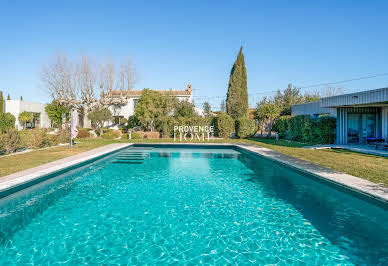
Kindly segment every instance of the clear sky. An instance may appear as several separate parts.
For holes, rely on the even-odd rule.
[[[136,88],[167,89],[184,89],[189,82],[194,90],[194,99],[197,105],[207,99],[216,109],[226,92],[230,71],[241,44],[244,50],[248,78],[249,102],[252,107],[264,95],[271,91],[285,88],[289,82],[299,87],[384,73],[388,73],[388,1],[152,1],[4,1],[0,6],[0,90],[14,98],[23,96],[24,100],[46,102],[50,100],[40,85],[41,65],[49,60],[55,53],[62,52],[74,56],[85,53],[98,59],[110,57],[118,60],[130,57],[136,65],[139,78]],[[388,86],[388,75],[375,78],[339,84],[347,92],[378,88]],[[323,86],[309,90],[323,90]]]

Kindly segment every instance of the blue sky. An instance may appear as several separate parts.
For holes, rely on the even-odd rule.
[[[19,98],[21,94],[25,100],[47,102],[49,98],[40,84],[41,66],[55,54],[62,51],[73,57],[84,53],[102,60],[108,57],[118,60],[130,57],[136,65],[139,78],[136,88],[169,89],[183,89],[190,82],[194,90],[194,99],[198,105],[207,99],[216,109],[226,93],[230,70],[241,45],[244,49],[248,78],[249,102],[252,107],[264,95],[271,91],[285,88],[289,82],[299,87],[388,72],[388,19],[388,1],[236,1],[45,1],[5,1],[0,6],[0,89],[13,98]],[[376,78],[339,84],[347,92],[388,87],[388,75]],[[308,90],[324,90],[323,86]]]

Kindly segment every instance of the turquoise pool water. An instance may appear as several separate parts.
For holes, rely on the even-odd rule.
[[[217,264],[305,264],[310,265],[357,264],[382,265],[388,263],[388,214],[386,210],[320,183],[293,170],[263,158],[226,148],[213,149],[205,148],[138,148],[121,151],[84,167],[76,169],[14,194],[0,200],[0,265],[28,264],[41,265],[60,263],[75,265],[86,263],[97,264],[187,264],[196,265],[200,263]],[[125,163],[125,159],[138,163]]]

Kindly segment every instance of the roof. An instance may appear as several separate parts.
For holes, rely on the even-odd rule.
[[[361,105],[379,103],[383,103],[388,102],[388,88],[381,88],[379,89],[371,90],[358,92],[322,98],[321,101],[321,107],[333,107],[342,106]]]
[[[112,90],[111,93],[114,96],[118,96],[120,95],[128,97],[140,97],[142,94],[143,90]],[[192,93],[191,86],[189,83],[188,86],[186,90],[152,90],[162,93],[169,93],[174,95],[175,96],[191,96]]]

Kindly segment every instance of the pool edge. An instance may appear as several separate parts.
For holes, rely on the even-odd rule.
[[[134,143],[115,143],[100,147],[74,155],[58,160],[21,171],[6,176],[0,177],[0,199],[31,186],[44,181],[55,175],[60,174],[92,162],[125,148],[132,146]]]

